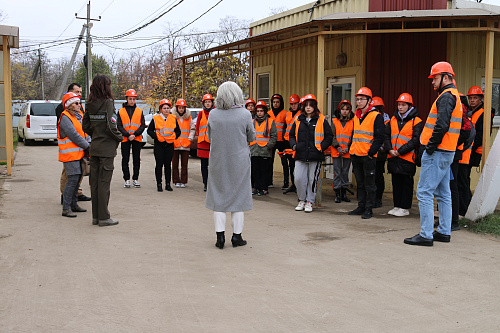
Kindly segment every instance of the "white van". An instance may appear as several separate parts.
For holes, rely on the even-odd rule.
[[[27,146],[32,144],[34,140],[57,140],[57,119],[55,110],[60,101],[48,100],[49,101],[39,100],[34,100],[32,101],[28,101],[23,107],[20,114],[17,133],[19,142],[23,142]]]

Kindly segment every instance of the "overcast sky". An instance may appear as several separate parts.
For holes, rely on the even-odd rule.
[[[0,9],[6,17],[0,24],[18,26],[20,30],[20,40],[33,44],[79,36],[84,20],[75,19],[75,12],[80,17],[86,17],[88,0],[0,0],[1,4]],[[98,36],[114,36],[131,30],[149,21],[180,0],[91,0],[91,18],[97,18],[101,15],[101,21],[94,23],[91,34]],[[188,33],[190,29],[195,28],[201,31],[211,31],[218,30],[218,24],[220,19],[228,15],[247,20],[255,21],[269,16],[272,8],[281,8],[290,9],[312,2],[307,0],[224,0],[207,14],[180,33]],[[177,29],[192,21],[218,2],[220,0],[185,0],[157,21],[130,37],[147,37],[164,35],[168,23]],[[63,57],[70,58],[76,42],[46,49],[50,57],[58,58]],[[141,46],[152,42],[152,40],[130,41],[112,44],[113,46],[125,48]],[[107,55],[113,49],[94,40],[93,47],[93,52],[102,55]],[[85,54],[83,42],[78,54]]]

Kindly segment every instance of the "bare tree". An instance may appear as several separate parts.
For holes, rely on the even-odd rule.
[[[228,44],[240,40],[247,38],[249,35],[249,30],[250,20],[240,20],[233,16],[226,16],[219,21],[219,28],[220,30],[218,38],[218,44],[221,45]]]
[[[1,22],[7,19],[8,17],[3,10],[0,10],[0,22]]]

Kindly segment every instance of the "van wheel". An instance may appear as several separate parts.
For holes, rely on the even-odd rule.
[[[17,136],[17,138],[18,142],[22,142],[25,140],[21,137],[20,136],[18,131]]]
[[[24,145],[27,146],[28,146],[32,145],[34,140],[30,139],[27,139],[25,136],[24,141]]]

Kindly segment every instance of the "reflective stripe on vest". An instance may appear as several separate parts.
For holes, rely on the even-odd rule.
[[[319,117],[316,124],[315,131],[315,146],[317,150],[321,152],[322,151],[321,146],[321,144],[324,138],[324,122],[325,118],[326,117],[319,113]],[[296,138],[296,142],[298,142],[298,134],[300,125],[300,121],[298,118],[296,121],[296,129],[295,134]]]
[[[402,146],[407,143],[412,139],[413,131],[414,126],[422,121],[419,117],[415,117],[412,121],[408,121],[399,132],[399,128],[397,119],[393,116],[390,121],[391,131],[391,145],[392,149],[397,151]],[[415,152],[416,151],[412,150],[405,154],[398,157],[412,163],[415,163]],[[393,157],[389,153],[386,157],[391,158]]]
[[[161,142],[173,143],[175,140],[175,133],[174,131],[176,127],[176,119],[173,114],[169,114],[165,120],[161,115],[157,114],[153,118],[155,122],[155,128],[157,136],[157,140]]]
[[[295,116],[292,116],[292,112],[290,111],[289,110],[286,114],[286,128],[284,136],[284,139],[288,141],[289,139],[289,133],[293,124],[301,113],[302,112],[298,111],[296,112]]]
[[[205,114],[205,112],[203,109],[201,112],[201,117],[199,125],[199,130],[198,143],[205,142],[209,143],[210,142],[208,138],[207,129],[208,118]]]
[[[480,116],[484,114],[484,108],[482,108],[480,109],[474,113],[472,115],[471,119],[474,125],[475,128],[476,126],[476,124]],[[475,153],[482,154],[482,142],[481,145],[477,147],[478,148],[474,151],[477,152]]]
[[[178,123],[181,130],[181,134],[180,135],[174,142],[174,147],[177,148],[182,147],[180,146],[187,148],[191,146],[191,142],[189,139],[189,134],[191,126],[191,117],[187,118],[189,119],[183,119],[182,123],[181,124],[180,119],[177,119],[177,123]]]
[[[463,159],[459,160],[459,164],[469,164],[472,150],[473,142],[470,147],[467,150],[463,151],[462,156],[462,158]]]
[[[461,127],[463,113],[458,90],[454,88],[448,88],[442,92],[434,102],[432,106],[427,120],[420,137],[420,141],[422,145],[427,145],[429,140],[432,135],[434,127],[436,123],[437,115],[437,111],[436,102],[442,94],[449,92],[455,96],[456,102],[455,108],[452,112],[450,120],[450,126],[447,133],[445,133],[440,144],[438,145],[438,149],[446,151],[455,152],[456,150]]]
[[[119,111],[119,115],[121,119],[124,128],[130,135],[134,134],[136,130],[138,130],[141,124],[142,110],[136,107],[133,113],[132,118],[131,120],[125,108],[121,108]],[[140,135],[135,137],[134,141],[137,141],[142,142],[142,135]],[[124,138],[121,142],[125,142],[129,141],[128,138]]]
[[[275,123],[277,131],[277,141],[284,141],[283,134],[283,128],[286,121],[286,117],[287,111],[283,110],[275,117],[273,111],[271,110],[272,111],[268,111],[271,121],[272,119]]]
[[[351,143],[352,139],[354,124],[353,119],[347,121],[344,127],[338,118],[333,118],[332,121],[335,127],[336,133],[336,138],[341,148],[344,149],[348,148]],[[340,153],[336,149],[332,147],[331,152],[331,157],[339,157]],[[345,158],[350,158],[350,154],[348,152],[345,154],[341,156]]]
[[[59,153],[58,159],[62,162],[67,162],[79,160],[84,157],[84,150],[80,147],[71,141],[68,137],[60,138],[59,125],[62,115],[66,115],[72,122],[75,129],[80,136],[85,137],[85,133],[83,132],[82,125],[78,119],[74,116],[69,113],[68,111],[64,110],[59,119],[57,130],[57,134]]]
[[[259,146],[263,147],[267,145],[270,139],[270,132],[272,125],[273,121],[268,118],[267,117],[266,121],[262,121],[260,125],[257,123],[255,119],[253,121],[254,127],[256,131],[256,140],[251,142],[248,146],[252,146],[257,143]],[[267,126],[267,132],[266,129],[266,124]]]
[[[368,113],[362,123],[356,115],[354,118],[354,125],[353,136],[351,146],[349,152],[350,154],[360,156],[367,156],[373,142],[374,138],[374,125],[376,117],[380,114],[375,110]],[[378,152],[374,155],[374,156],[378,156]]]

